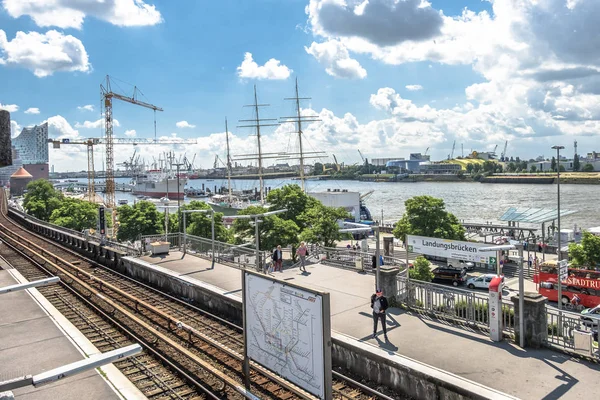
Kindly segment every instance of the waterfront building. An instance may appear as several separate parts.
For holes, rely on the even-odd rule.
[[[426,174],[458,174],[462,169],[461,165],[448,163],[421,163],[419,167],[421,173]]]
[[[32,175],[32,179],[49,179],[48,158],[48,123],[23,129],[19,136],[12,139],[12,146],[9,142],[9,148],[12,154],[12,166],[7,166],[0,169],[0,185],[6,185],[9,181],[10,177],[22,167],[25,167],[28,173]]]
[[[370,164],[374,166],[386,166],[387,163],[391,161],[395,161],[404,160],[404,158],[400,157],[393,157],[389,158],[373,158],[370,160]]]
[[[420,165],[424,161],[410,159],[412,160],[398,160],[388,161],[386,164],[386,168],[398,168],[400,173],[420,173]]]

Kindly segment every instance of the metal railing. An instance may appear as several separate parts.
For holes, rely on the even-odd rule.
[[[448,319],[474,326],[489,331],[489,300],[487,296],[477,292],[455,288],[437,284],[412,280],[408,281],[405,276],[399,276],[397,280],[398,286],[397,297],[400,302],[412,308],[442,319]],[[511,302],[503,302],[502,311],[503,329],[505,333],[513,334],[515,325],[514,306]]]
[[[317,249],[318,253],[323,256],[321,261],[323,264],[345,268],[356,269],[358,265],[366,271],[372,271],[372,258],[375,252],[374,251],[350,250],[342,248],[335,248],[319,246]],[[405,261],[397,257],[387,256],[383,256],[383,266],[389,266],[398,267],[403,270],[406,265]]]
[[[594,322],[587,321],[583,319],[581,314],[568,311],[560,311],[546,305],[547,323],[547,344],[551,347],[555,347],[572,352],[576,351],[580,353],[582,349],[578,349],[576,345],[576,334],[580,332],[586,334],[596,335],[595,337],[597,340],[598,328],[599,330],[598,321]],[[596,348],[592,348],[592,357],[600,358],[596,340]]]
[[[110,247],[132,256],[136,256],[140,254],[140,249],[110,240],[106,239],[102,242],[102,237],[97,233],[94,235],[89,235],[67,228],[56,225],[46,221],[41,220],[26,213],[13,208],[9,208],[9,212],[25,220],[29,220],[36,224],[47,227],[47,228],[73,236],[77,237],[83,240],[94,240],[100,242],[106,247]]]

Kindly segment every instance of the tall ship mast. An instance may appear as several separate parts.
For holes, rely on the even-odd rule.
[[[229,141],[228,128],[227,117],[225,120],[226,136],[227,161],[226,159],[227,167],[228,191],[229,202],[231,203],[232,201],[231,177],[231,161],[230,150]]]
[[[249,123],[246,125],[237,126],[244,128],[255,128],[257,138],[258,154],[251,154],[241,155],[237,160],[258,160],[258,174],[260,186],[260,200],[261,206],[265,204],[264,182],[263,159],[268,158],[278,158],[280,157],[279,153],[269,153],[263,154],[261,144],[261,127],[279,126],[279,123],[272,121],[277,121],[277,119],[260,118],[259,109],[261,107],[266,107],[270,104],[258,104],[256,85],[254,85],[254,103],[243,107],[252,107],[254,110],[254,118],[246,120],[239,120],[243,123]]]
[[[298,80],[296,76],[295,83],[295,97],[287,98],[283,100],[294,101],[296,114],[295,116],[287,117],[280,117],[280,123],[295,123],[298,137],[299,153],[287,153],[287,158],[292,159],[296,158],[299,159],[299,166],[300,170],[299,173],[302,191],[305,191],[305,168],[304,161],[308,158],[322,158],[327,157],[326,153],[321,151],[304,152],[302,135],[303,135],[302,125],[314,122],[319,122],[320,120],[317,115],[302,115],[301,110],[301,100],[310,100],[310,97],[299,97]]]

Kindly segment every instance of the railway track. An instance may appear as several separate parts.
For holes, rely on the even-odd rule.
[[[53,275],[61,276],[61,285],[39,289],[42,293],[103,351],[126,345],[134,341],[138,342],[147,349],[143,355],[114,364],[151,399],[231,398],[292,399],[312,398],[307,393],[256,364],[251,364],[250,391],[245,388],[242,371],[243,333],[240,327],[89,260],[62,246],[26,230],[8,218],[4,199],[0,198],[0,238],[9,245],[13,254],[4,257],[30,281]],[[335,399],[390,399],[381,393],[335,372],[333,386]]]

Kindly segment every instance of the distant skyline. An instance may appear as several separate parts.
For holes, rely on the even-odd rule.
[[[131,95],[134,85],[143,91],[142,99],[165,109],[156,114],[158,137],[197,138],[197,146],[141,146],[138,151],[148,162],[160,152],[172,150],[191,159],[196,153],[196,165],[206,167],[225,154],[225,117],[229,120],[232,154],[244,154],[256,151],[256,139],[248,129],[238,128],[238,120],[252,117],[251,110],[243,107],[253,101],[253,85],[257,85],[259,101],[271,105],[260,110],[264,119],[294,115],[294,104],[283,99],[294,95],[294,80],[298,76],[301,96],[313,98],[302,103],[304,114],[318,115],[320,121],[304,127],[305,151],[325,150],[347,164],[361,162],[358,149],[368,158],[407,157],[413,152],[429,152],[433,160],[446,159],[456,141],[455,156],[475,150],[501,152],[509,139],[507,155],[520,158],[553,157],[552,144],[565,145],[564,155],[571,158],[575,139],[581,155],[597,150],[600,133],[600,1],[588,0],[267,0],[203,2],[188,0],[92,0],[75,2],[71,0],[0,0],[0,108],[10,111],[14,136],[22,127],[49,122],[51,138],[104,137],[99,85],[107,74],[115,78],[113,89]],[[154,138],[153,111],[114,101],[115,136]],[[74,145],[50,150],[50,163],[58,171],[86,169],[86,148]],[[289,124],[263,130],[263,152],[296,150],[297,138]],[[133,146],[118,146],[115,162],[125,161],[134,152]],[[103,151],[97,148],[95,166],[102,166]]]

